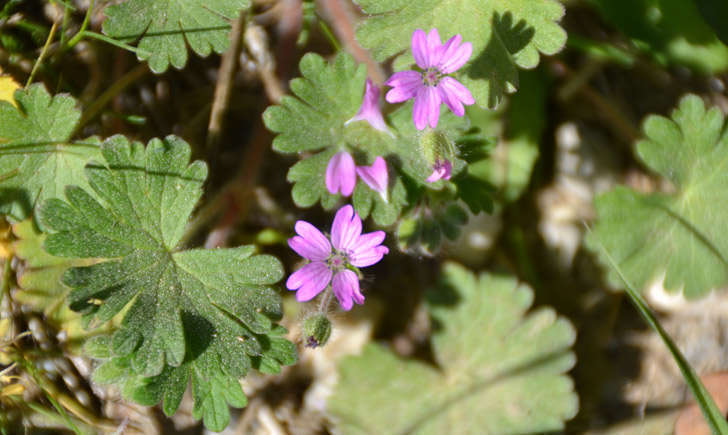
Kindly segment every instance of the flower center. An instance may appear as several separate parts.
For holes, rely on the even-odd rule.
[[[424,71],[423,76],[423,81],[426,86],[436,86],[441,79],[442,75],[438,69],[434,67],[430,67]]]
[[[343,269],[347,267],[348,263],[348,255],[344,252],[337,251],[329,257],[327,261],[330,268],[334,270],[334,271]]]

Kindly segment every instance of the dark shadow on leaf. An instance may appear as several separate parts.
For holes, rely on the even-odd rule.
[[[471,79],[483,79],[488,82],[489,94],[487,105],[491,107],[496,106],[507,92],[512,92],[518,86],[518,71],[512,56],[526,46],[533,38],[535,34],[535,29],[522,19],[517,23],[513,24],[513,15],[508,11],[502,16],[498,13],[494,13],[491,22],[492,33],[485,50],[471,62],[470,66],[463,72]]]
[[[187,348],[188,352],[184,359],[187,361],[194,361],[210,346],[217,331],[214,325],[207,319],[199,315],[198,313],[184,310],[181,315],[186,340],[188,344]]]
[[[427,291],[425,295],[428,302],[431,306],[448,307],[453,307],[459,304],[462,298],[457,289],[456,284],[442,277],[437,287]]]
[[[0,188],[0,210],[9,211],[16,203],[20,208],[25,216],[31,214],[33,208],[33,204],[27,190],[15,188]]]
[[[489,213],[493,212],[494,205],[493,198],[497,189],[490,183],[469,173],[465,170],[452,180],[457,185],[458,193],[458,197],[465,202],[472,213],[477,214],[483,211]]]
[[[535,34],[534,28],[528,25],[525,20],[521,19],[517,23],[513,23],[513,17],[511,12],[507,12],[501,17],[499,13],[493,14],[492,24],[494,30],[503,42],[506,48],[510,54],[514,54],[526,47],[533,38]]]
[[[488,158],[490,155],[490,149],[494,143],[493,139],[483,135],[479,127],[473,127],[462,134],[455,142],[458,150],[458,157],[459,157],[469,163],[473,163]]]

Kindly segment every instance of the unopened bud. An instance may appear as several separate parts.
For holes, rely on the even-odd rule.
[[[443,133],[436,130],[429,129],[424,132],[420,139],[420,144],[424,155],[429,165],[434,165],[438,162],[445,161],[452,161],[455,156],[455,144]]]
[[[304,343],[306,347],[316,347],[325,345],[331,335],[332,325],[329,319],[323,314],[315,314],[305,319],[303,325],[303,329]]]

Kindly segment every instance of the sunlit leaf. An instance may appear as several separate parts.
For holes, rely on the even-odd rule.
[[[406,433],[421,434],[470,433],[540,433],[563,430],[565,421],[577,414],[578,402],[571,380],[563,374],[574,365],[574,356],[569,350],[575,339],[575,331],[567,320],[556,315],[551,308],[543,308],[527,313],[533,299],[533,292],[510,277],[485,274],[477,276],[457,264],[448,263],[439,286],[428,294],[433,327],[432,348],[435,366],[416,360],[403,360],[379,345],[369,345],[361,355],[344,360],[340,366],[340,380],[333,395],[328,402],[328,409],[333,415],[337,430],[342,433]]]
[[[683,291],[687,298],[696,298],[728,283],[728,238],[723,230],[728,208],[728,174],[723,165],[728,158],[728,137],[726,133],[723,113],[716,107],[707,110],[699,97],[690,95],[683,98],[670,119],[655,115],[649,116],[644,123],[645,139],[637,143],[637,153],[648,167],[667,178],[674,186],[676,192],[643,194],[622,186],[597,198],[596,203],[598,219],[593,232],[587,237],[587,245],[607,264],[599,245],[600,240],[630,282],[640,291],[645,290],[647,285],[664,278],[664,287],[671,292]],[[612,273],[611,278],[618,287],[622,281]]]
[[[206,165],[198,161],[189,164],[191,150],[188,144],[174,136],[150,141],[147,147],[138,142],[130,143],[122,136],[114,136],[102,145],[103,162],[92,162],[84,170],[96,198],[80,187],[72,186],[66,189],[67,202],[57,199],[47,200],[40,208],[41,220],[51,233],[45,241],[45,250],[56,256],[96,259],[101,261],[88,267],[73,267],[64,274],[63,282],[73,289],[68,297],[71,309],[83,313],[86,322],[104,324],[123,309],[128,309],[120,326],[110,340],[111,359],[99,369],[106,374],[109,365],[124,367],[124,390],[129,397],[148,406],[163,401],[164,411],[171,415],[176,411],[187,384],[191,382],[195,398],[195,417],[202,417],[209,428],[221,431],[230,419],[227,405],[243,407],[246,399],[237,381],[252,368],[268,371],[296,360],[295,347],[284,339],[275,323],[282,316],[280,297],[272,286],[283,277],[282,264],[270,255],[254,255],[254,246],[212,250],[197,249],[185,250],[179,245],[191,213],[202,193],[201,187],[207,175]]]
[[[81,114],[75,107],[77,102],[68,95],[58,95],[51,97],[41,84],[37,84],[15,92],[16,105],[6,101],[0,101],[0,212],[19,220],[26,218],[37,204],[48,198],[63,198],[65,186],[71,184],[87,186],[83,171],[84,165],[91,159],[99,156],[98,141],[92,138],[82,141],[71,141],[71,135]]]
[[[130,43],[139,40],[137,55],[139,59],[148,61],[153,72],[160,73],[166,71],[170,64],[179,69],[184,67],[188,60],[187,45],[200,56],[206,57],[212,52],[223,53],[229,45],[230,20],[235,19],[241,10],[249,7],[249,0],[219,0],[212,2],[200,0],[128,0],[108,7],[104,10],[106,17],[103,26],[104,33],[121,41]]]

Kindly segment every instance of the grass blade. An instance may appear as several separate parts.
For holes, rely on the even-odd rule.
[[[628,296],[649,326],[656,331],[671,353],[702,412],[709,426],[714,434],[728,434],[728,423],[699,378],[681,352],[666,332],[639,292],[638,293],[601,242],[599,240],[599,245],[611,265],[618,274],[624,283]]]

